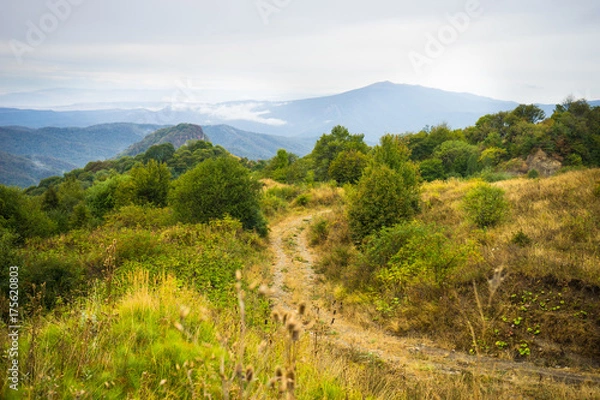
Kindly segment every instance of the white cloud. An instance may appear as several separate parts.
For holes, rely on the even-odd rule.
[[[265,104],[249,102],[247,103],[228,104],[206,105],[200,106],[196,109],[199,113],[215,117],[225,121],[240,120],[249,121],[274,126],[282,126],[288,123],[284,120],[273,118],[265,118],[264,116],[270,114],[270,111],[266,109],[261,109]]]

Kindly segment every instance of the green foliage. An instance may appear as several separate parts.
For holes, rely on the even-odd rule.
[[[504,199],[504,190],[492,186],[488,184],[481,183],[468,191],[463,200],[463,207],[469,219],[480,228],[485,228],[495,226],[505,219],[509,210],[509,203]]]
[[[21,190],[14,188],[10,188],[0,185],[0,231],[7,231],[16,234],[21,242],[26,238],[39,237],[45,237],[51,234],[55,230],[56,226],[42,210],[40,202],[27,196]]]
[[[309,237],[309,243],[314,246],[316,245],[323,244],[328,237],[330,228],[328,219],[323,218],[319,218],[310,225],[309,234],[308,239]]]
[[[482,152],[479,158],[479,163],[484,167],[494,167],[500,163],[506,156],[507,152],[505,149],[496,147],[489,147]]]
[[[435,225],[427,225],[417,222],[411,222],[397,225],[393,227],[383,229],[368,240],[364,247],[362,265],[366,270],[371,271],[377,284],[382,285],[386,293],[393,297],[401,297],[404,290],[410,285],[423,284],[438,287],[444,284],[448,276],[457,268],[465,264],[474,253],[474,249],[469,245],[458,245],[447,237],[441,229]]]
[[[132,185],[136,203],[142,205],[149,204],[161,207],[166,205],[170,186],[171,174],[165,163],[160,163],[152,159],[144,166],[136,166],[130,172]]]
[[[520,230],[514,234],[511,240],[512,243],[517,245],[521,247],[526,247],[532,244],[532,239],[521,230]]]
[[[535,169],[530,169],[527,174],[527,178],[532,179],[536,179],[540,177],[540,176],[539,172]]]
[[[308,193],[303,193],[299,195],[294,199],[294,204],[301,207],[305,207],[308,206],[311,201],[311,195]]]
[[[121,207],[117,212],[107,215],[105,225],[111,227],[118,229],[123,228],[133,228],[154,229],[174,225],[175,219],[171,210],[167,208],[160,208],[132,205]]]
[[[387,226],[392,226],[413,216],[419,208],[419,190],[420,180],[417,167],[409,160],[410,152],[403,141],[397,136],[387,135],[381,138],[381,144],[373,148],[373,161],[363,174],[356,187],[349,195],[348,212],[349,224],[353,239],[357,242],[381,228]]]
[[[262,234],[267,233],[266,222],[260,210],[260,183],[251,179],[249,171],[239,164],[239,162],[231,157],[222,157],[205,161],[183,175],[174,182],[170,201],[177,219],[186,223],[206,222],[217,219],[221,219],[227,215],[240,220],[246,229],[255,229]]]
[[[20,270],[20,280],[25,283],[24,292],[30,296],[34,296],[40,292],[42,296],[43,306],[48,309],[53,308],[60,300],[69,300],[79,291],[83,289],[86,283],[84,270],[81,263],[71,255],[67,256],[55,254],[51,252],[47,252],[39,254],[31,255],[25,258],[23,266]]]
[[[159,163],[168,163],[173,157],[175,153],[175,149],[172,143],[167,142],[159,145],[155,145],[150,147],[143,155],[142,159],[144,163],[148,163],[151,159]]]
[[[339,153],[336,157],[330,164],[328,172],[331,179],[335,180],[339,185],[343,185],[347,183],[354,184],[359,180],[368,161],[367,155],[356,150],[346,150]]]
[[[441,180],[445,179],[446,175],[444,168],[443,162],[439,159],[435,158],[431,158],[423,161],[419,163],[419,168],[420,174],[423,180],[430,182],[436,180]]]
[[[363,176],[357,185],[356,190],[352,192],[349,198],[348,211],[349,223],[353,239],[358,242],[379,229],[386,226],[392,226],[413,216],[418,209],[418,201],[419,197],[418,186],[413,182],[406,182],[401,173],[383,165],[368,167]],[[413,168],[414,176],[417,168]]]
[[[476,146],[470,145],[466,142],[453,140],[454,141],[446,141],[439,146],[434,153],[434,156],[442,161],[446,175],[450,176],[467,177],[481,170],[478,162],[479,156],[479,152]]]
[[[332,129],[331,134],[323,134],[317,142],[311,154],[311,157],[314,163],[315,177],[318,181],[329,181],[331,178],[329,174],[329,168],[331,163],[335,160],[339,153],[345,151],[354,150],[363,153],[368,153],[368,147],[364,142],[364,135],[360,134],[350,134],[348,130],[342,126],[337,126]]]
[[[449,128],[445,123],[431,128],[427,128],[416,134],[410,134],[405,137],[408,142],[408,146],[411,151],[411,159],[414,161],[422,161],[431,157],[435,149],[445,141],[460,139],[459,135],[455,132],[451,132]]]

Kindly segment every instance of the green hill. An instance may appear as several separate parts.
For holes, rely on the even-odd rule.
[[[180,124],[173,127],[169,127],[158,130],[150,134],[140,141],[129,146],[120,156],[134,156],[143,153],[152,146],[167,143],[171,143],[176,149],[180,147],[190,140],[198,140],[207,141],[207,138],[201,126],[190,124]]]

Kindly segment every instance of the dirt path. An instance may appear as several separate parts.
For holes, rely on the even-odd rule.
[[[326,304],[318,294],[319,278],[312,268],[316,257],[307,245],[306,228],[311,220],[318,215],[329,211],[325,210],[311,214],[290,216],[272,227],[271,236],[271,245],[275,258],[272,268],[273,279],[272,298],[278,308],[286,310],[296,310],[301,303],[308,304],[329,331],[327,336],[336,346],[376,356],[393,367],[401,369],[410,375],[429,371],[448,374],[477,373],[508,381],[517,380],[528,380],[539,383],[545,379],[549,379],[571,383],[590,382],[600,384],[600,376],[573,372],[566,369],[541,368],[525,362],[515,362],[483,357],[479,358],[465,354],[437,348],[432,344],[413,339],[401,338],[387,334],[375,328],[365,328],[344,317],[343,311],[338,304]]]

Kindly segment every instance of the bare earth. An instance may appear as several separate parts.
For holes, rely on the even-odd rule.
[[[578,383],[587,382],[600,384],[600,376],[577,372],[567,369],[542,368],[526,362],[516,362],[491,358],[471,356],[467,354],[442,349],[427,341],[392,336],[374,327],[365,327],[345,317],[339,305],[327,304],[320,294],[319,285],[320,279],[313,269],[316,257],[307,244],[306,229],[314,216],[328,212],[328,210],[310,214],[290,216],[273,226],[270,236],[274,260],[272,268],[272,298],[277,308],[285,310],[297,310],[300,303],[305,303],[328,329],[327,339],[338,347],[376,356],[391,367],[402,370],[406,375],[421,374],[425,371],[449,374],[460,374],[467,372],[488,376],[507,381],[529,381],[538,383],[545,380],[563,381],[567,383]]]

